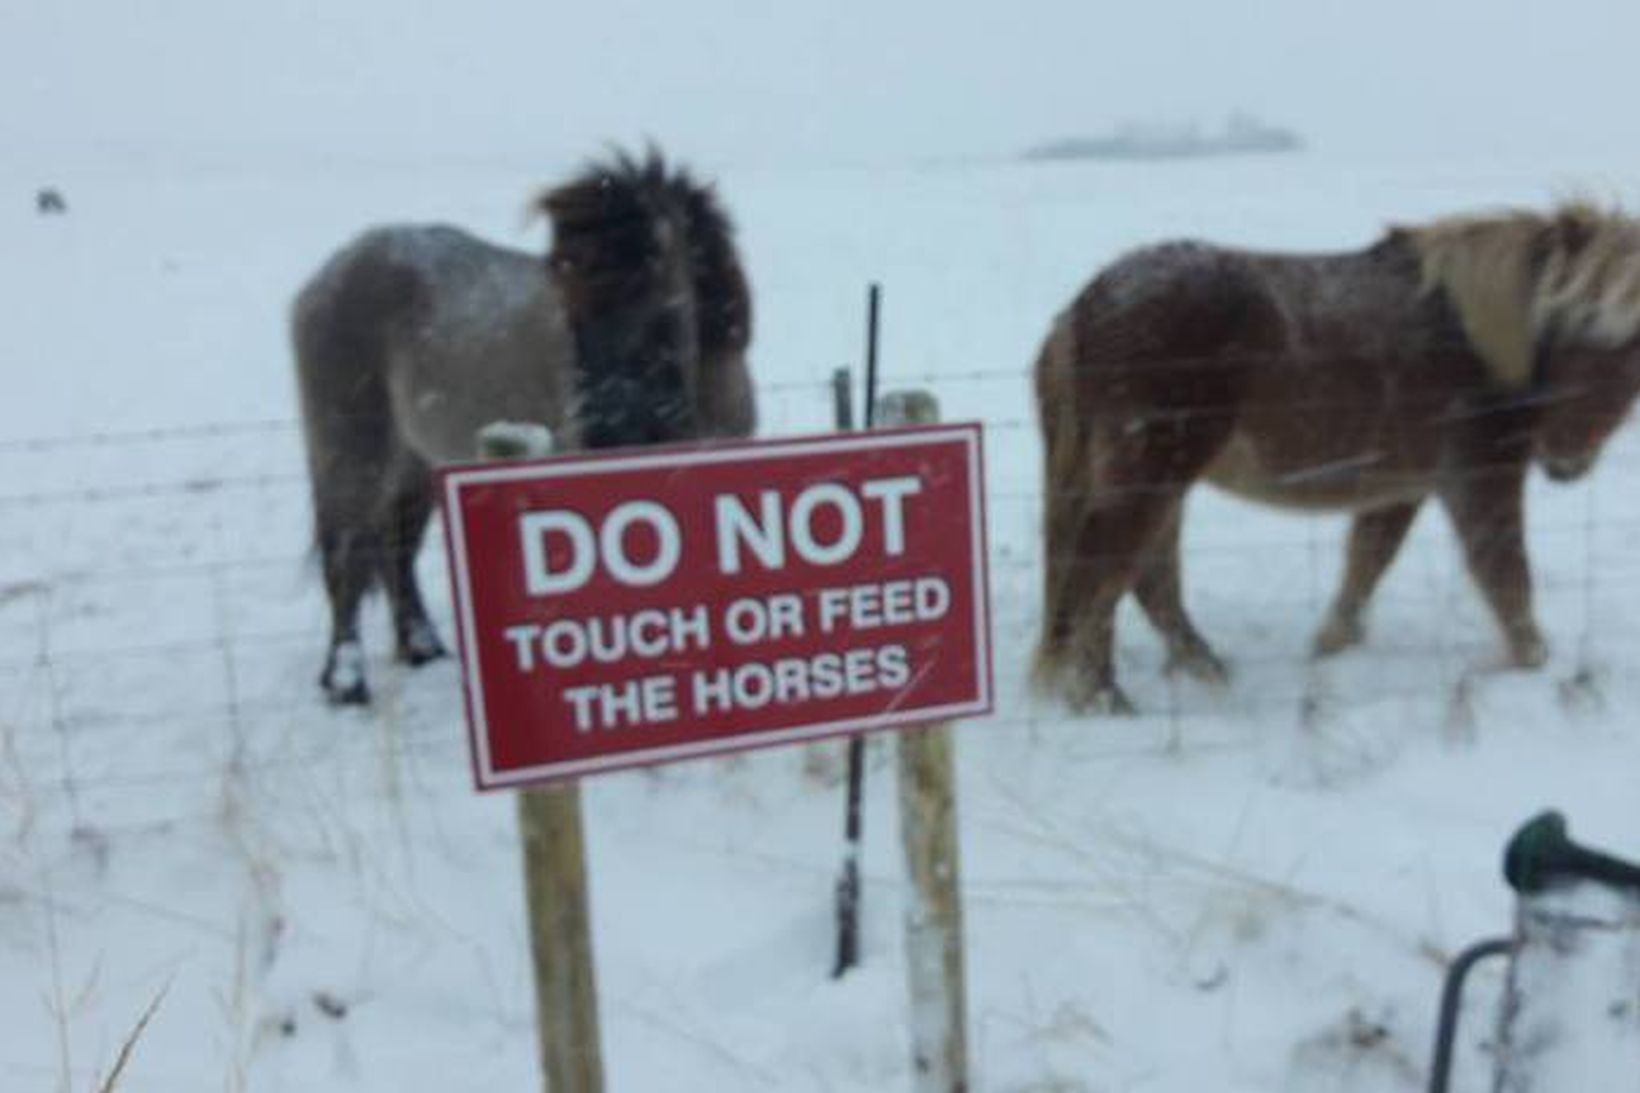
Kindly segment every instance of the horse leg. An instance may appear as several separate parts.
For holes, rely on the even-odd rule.
[[[381,576],[394,621],[397,659],[417,667],[447,654],[428,615],[415,577],[415,563],[433,508],[432,484],[425,467],[418,465],[399,486],[390,505],[383,530],[384,551],[381,560]]]
[[[1360,642],[1365,634],[1361,618],[1364,608],[1382,577],[1397,554],[1420,508],[1421,500],[1371,510],[1358,514],[1352,524],[1347,551],[1346,571],[1339,591],[1313,644],[1314,655],[1318,657],[1333,655]]]
[[[1123,486],[1120,480],[1096,487],[1094,497],[1058,500],[1079,510],[1073,520],[1063,520],[1048,544],[1058,582],[1049,591],[1043,643],[1038,655],[1038,682],[1059,684],[1070,706],[1080,712],[1132,714],[1136,708],[1116,682],[1113,659],[1115,613],[1122,596],[1136,583],[1147,547],[1165,528],[1178,495],[1140,484]]]
[[[1180,540],[1183,509],[1182,499],[1173,506],[1164,527],[1158,532],[1134,586],[1135,596],[1150,621],[1162,635],[1168,647],[1168,671],[1180,670],[1206,682],[1220,684],[1229,681],[1228,669],[1197,630],[1184,608],[1181,589]]]
[[[1524,465],[1469,478],[1443,493],[1442,498],[1450,514],[1464,548],[1469,571],[1487,599],[1504,632],[1512,665],[1522,668],[1540,667],[1547,659],[1547,648],[1534,618],[1530,572],[1524,537],[1523,489]]]
[[[1147,578],[1143,595],[1161,614],[1159,625],[1188,644],[1187,631],[1205,650],[1206,644],[1188,621],[1178,589],[1177,530],[1184,494],[1221,450],[1231,431],[1230,415],[1200,416],[1181,429],[1176,422],[1135,427],[1119,423],[1092,435],[1081,457],[1084,472],[1072,480],[1062,474],[1049,481],[1046,570],[1049,574],[1044,635],[1037,661],[1038,682],[1048,682],[1068,667],[1075,673],[1066,689],[1073,707],[1132,713],[1132,704],[1116,684],[1113,665],[1114,617],[1121,596]],[[1163,549],[1161,563],[1146,555],[1158,543]]]
[[[1177,498],[1158,495],[1145,488],[1120,492],[1109,501],[1097,502],[1085,516],[1064,576],[1068,590],[1083,589],[1083,604],[1073,624],[1070,646],[1075,675],[1068,690],[1071,707],[1088,712],[1131,714],[1137,710],[1116,681],[1113,662],[1115,613],[1122,596],[1134,587],[1145,565],[1146,550],[1164,531]]]
[[[376,572],[376,559],[381,550],[374,533],[347,526],[344,521],[322,521],[318,534],[324,577],[332,615],[332,636],[319,682],[333,705],[361,705],[369,703],[370,695],[365,674],[364,654],[358,634],[357,618],[360,604]]]

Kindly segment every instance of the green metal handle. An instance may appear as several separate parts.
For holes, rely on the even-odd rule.
[[[1528,821],[1513,836],[1505,850],[1503,868],[1505,879],[1517,893],[1528,894],[1544,891],[1560,882],[1578,880],[1593,880],[1614,888],[1640,891],[1640,865],[1581,846],[1570,839],[1565,818],[1559,811],[1548,810]]]

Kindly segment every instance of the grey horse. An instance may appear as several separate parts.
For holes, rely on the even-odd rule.
[[[414,562],[434,505],[432,467],[476,458],[475,435],[486,424],[501,420],[545,425],[560,448],[602,448],[750,435],[755,426],[755,400],[745,358],[751,332],[751,298],[728,218],[713,191],[651,151],[641,159],[622,154],[592,165],[536,202],[553,224],[553,248],[545,258],[494,246],[448,226],[401,225],[372,228],[331,257],[301,290],[293,306],[292,331],[314,507],[316,540],[332,614],[332,635],[320,682],[332,702],[357,705],[370,701],[356,619],[362,598],[378,581],[390,601],[399,659],[415,666],[445,654],[414,579]]]

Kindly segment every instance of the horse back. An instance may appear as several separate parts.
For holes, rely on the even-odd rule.
[[[1144,444],[1162,474],[1172,465],[1194,465],[1210,450],[1205,476],[1223,487],[1257,500],[1308,507],[1353,507],[1427,489],[1452,451],[1454,406],[1491,397],[1483,369],[1456,332],[1444,302],[1421,291],[1416,265],[1392,246],[1324,255],[1277,255],[1174,242],[1132,253],[1097,275],[1058,322],[1038,365],[1038,395],[1051,454],[1065,435],[1074,449],[1109,450],[1112,444]],[[1067,466],[1082,456],[1061,454]]]
[[[294,310],[293,331],[310,433],[316,420],[338,419],[357,442],[374,442],[434,464],[474,457],[473,436],[481,426],[500,419],[539,422],[564,436],[573,390],[573,345],[558,297],[542,261],[521,252],[493,246],[452,227],[407,225],[374,228],[337,253],[301,291]]]
[[[1108,418],[1198,408],[1205,414],[1228,410],[1239,396],[1255,357],[1275,352],[1284,335],[1284,318],[1252,264],[1236,253],[1192,243],[1169,243],[1129,254],[1098,274],[1059,317],[1038,362],[1038,397],[1045,404],[1063,405],[1079,414]]]

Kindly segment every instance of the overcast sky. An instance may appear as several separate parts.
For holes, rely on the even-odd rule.
[[[1001,156],[1044,138],[1099,130],[1124,119],[1217,121],[1236,107],[1302,130],[1319,149],[1465,155],[1532,148],[1581,154],[1635,141],[1640,5],[1636,0],[1182,0],[970,2],[966,0],[647,0],[444,2],[413,0],[0,0],[0,134],[11,148],[115,141],[160,147],[364,149],[367,154],[577,157],[604,142],[651,135],[697,159],[725,165],[854,163]]]

